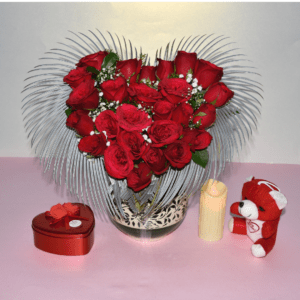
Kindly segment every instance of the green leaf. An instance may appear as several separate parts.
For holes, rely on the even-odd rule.
[[[72,113],[72,109],[70,108],[69,108],[65,110],[65,112],[67,116],[67,117]]]
[[[192,153],[192,160],[197,164],[204,168],[205,168],[208,162],[209,156],[207,149],[203,149],[205,150],[196,150],[195,153]]]
[[[116,54],[112,52],[110,53],[104,58],[101,68],[108,68],[116,65],[116,63],[118,60],[119,59],[117,54]]]
[[[87,71],[97,75],[101,72],[95,68],[91,66],[88,66],[86,69]]]
[[[209,104],[215,105],[217,101],[218,97],[214,100],[214,101]]]
[[[190,68],[187,73],[187,76],[189,74],[193,75],[193,71],[192,68]]]
[[[195,117],[198,116],[206,116],[207,114],[203,112],[199,112],[199,113],[195,115]]]
[[[179,75],[175,73],[174,73],[170,75],[169,74],[168,78],[179,78]]]

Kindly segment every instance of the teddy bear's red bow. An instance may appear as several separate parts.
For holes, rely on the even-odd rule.
[[[64,222],[66,229],[70,229],[69,222],[69,218],[75,218],[81,220],[88,220],[87,218],[83,217],[80,216],[80,208],[77,206],[70,203],[64,203],[63,205],[59,204],[55,205],[51,207],[50,211],[46,211],[45,213],[47,217],[51,217],[53,219],[50,221],[50,225],[55,224],[61,221],[62,220],[64,220]]]

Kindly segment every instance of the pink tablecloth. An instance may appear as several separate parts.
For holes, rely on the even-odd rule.
[[[59,256],[40,251],[34,247],[31,221],[34,216],[49,209],[52,205],[73,200],[64,189],[58,188],[54,183],[47,180],[36,160],[28,158],[0,158],[0,169],[1,221],[0,284],[0,300],[40,300],[136,299],[181,299],[228,299],[232,300],[251,299],[300,299],[299,281],[300,277],[300,212],[299,187],[300,165],[285,165],[233,163],[226,170],[221,179],[228,187],[228,194],[224,234],[223,239],[217,242],[207,242],[198,238],[198,200],[190,206],[185,220],[175,232],[160,241],[151,243],[141,243],[131,239],[120,232],[111,224],[96,218],[95,243],[90,253],[86,256],[74,257]],[[285,212],[280,221],[277,241],[274,249],[265,259],[259,259],[252,256],[250,250],[252,242],[246,236],[232,235],[227,228],[230,204],[240,199],[241,189],[244,179],[251,175],[272,181],[278,185],[289,201]]]

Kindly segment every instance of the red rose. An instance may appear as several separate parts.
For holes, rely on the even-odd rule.
[[[95,125],[97,129],[99,132],[104,131],[106,132],[106,136],[109,138],[114,138],[117,136],[119,129],[118,123],[116,115],[113,111],[109,110],[105,110],[98,115],[95,121]]]
[[[174,63],[173,61],[169,61],[163,60],[159,58],[157,60],[159,63],[157,67],[156,74],[157,77],[161,80],[165,79],[166,78],[172,74],[174,73]]]
[[[86,71],[86,68],[82,67],[75,69],[70,71],[69,74],[64,77],[63,81],[67,83],[73,89],[77,87],[81,82],[91,80],[91,74]],[[94,82],[93,80],[93,84],[94,86]]]
[[[104,51],[99,51],[99,52],[92,54],[86,56],[80,59],[78,63],[75,65],[78,67],[85,67],[85,68],[89,66],[96,68],[97,70],[101,70],[101,66],[106,55],[108,55],[108,52]]]
[[[158,88],[161,92],[164,97],[170,102],[174,104],[178,104],[179,103],[188,101],[191,97],[192,86],[186,82],[186,80],[178,78],[172,78],[168,79],[164,79],[159,83]]]
[[[158,148],[153,147],[149,145],[146,151],[142,157],[146,163],[156,175],[160,175],[167,171],[167,168],[168,170],[170,164],[169,163],[164,155],[162,150]]]
[[[147,80],[148,78],[151,82],[155,82],[156,80],[155,71],[156,73],[156,67],[152,66],[143,66],[141,69],[140,75],[139,78],[139,83],[143,79]]]
[[[194,71],[193,77],[198,79],[198,85],[201,85],[203,89],[207,89],[208,87],[214,83],[219,82],[223,75],[223,68],[217,66],[209,62],[202,59],[198,60],[197,60]]]
[[[212,138],[212,137],[209,132],[199,129],[185,129],[183,132],[183,138],[180,140],[187,142],[189,145],[192,152],[194,152],[197,150],[201,150],[206,148],[210,145]]]
[[[192,154],[190,150],[190,146],[185,141],[179,140],[171,144],[165,149],[164,150],[164,154],[170,163],[174,168],[182,168],[187,164],[189,163],[192,157]]]
[[[118,61],[116,64],[116,74],[120,74],[120,73],[124,76],[126,80],[130,78],[130,83],[132,83],[136,82],[137,76],[139,73],[141,69],[142,64],[142,60],[132,59],[128,59],[130,60]]]
[[[130,157],[128,152],[122,147],[116,143],[114,143],[107,148],[104,153],[104,160],[106,169],[109,175],[113,177],[118,179],[122,179],[128,176],[128,175],[132,170],[134,166],[133,162]]]
[[[106,148],[107,148],[106,143],[106,138],[104,134],[102,133],[98,134],[96,134],[84,137],[81,139],[78,145],[78,147],[80,151],[89,153],[94,156],[97,157],[103,155]]]
[[[216,111],[215,107],[211,104],[207,103],[204,103],[195,111],[193,121],[191,121],[195,124],[199,122],[200,120],[200,124],[199,129],[203,129],[209,127],[215,122],[216,118]],[[204,116],[198,115],[202,113],[206,114]]]
[[[75,110],[77,111],[72,111],[70,115],[69,115],[67,119],[66,124],[69,127],[74,128],[78,122],[80,117],[84,115],[88,117],[89,111],[85,110]]]
[[[167,120],[171,119],[172,113],[175,108],[175,105],[167,101],[160,101],[156,102],[153,108],[153,113],[154,113],[152,117],[154,121],[159,120]]]
[[[193,109],[191,105],[186,103],[181,103],[181,104],[177,106],[177,108],[173,111],[171,120],[172,120],[184,126],[188,126],[189,122],[191,119],[193,115]]]
[[[70,106],[74,109],[94,109],[98,107],[99,101],[99,96],[98,91],[94,86],[94,84],[92,80],[88,81],[85,81],[78,85],[71,93],[68,100],[67,99],[66,104]]]
[[[67,126],[72,128],[75,129],[80,136],[89,136],[91,131],[94,131],[94,124],[92,120],[88,115],[88,111],[77,110],[77,111],[72,112],[68,117],[66,123]]]
[[[148,129],[148,134],[153,143],[152,146],[155,147],[161,147],[165,145],[170,144],[179,138],[182,134],[183,129],[182,126],[175,122],[171,120],[159,120],[154,122],[153,122],[151,126]]]
[[[145,152],[146,148],[146,143],[144,139],[140,133],[136,131],[132,131],[130,132],[122,130],[119,134],[118,133],[117,140],[118,144],[128,151],[129,155],[132,160],[136,160],[140,159],[143,153]]]
[[[142,132],[143,129],[151,125],[152,121],[152,120],[147,113],[142,110],[138,110],[137,107],[134,106],[130,104],[122,104],[122,105],[118,107],[116,113],[119,126],[127,131],[135,131]]]
[[[197,59],[197,54],[195,53],[188,53],[184,51],[178,51],[177,55],[174,62],[175,63],[176,71],[177,74],[183,74],[185,78],[189,70],[192,69],[193,72]]]
[[[159,92],[152,88],[151,88],[145,84],[132,83],[128,88],[129,95],[138,103],[142,105],[147,107],[152,106],[159,100],[163,97],[162,96]]]
[[[234,93],[223,83],[221,81],[210,86],[208,90],[205,94],[204,97],[206,102],[210,103],[215,101],[216,99],[216,103],[213,106],[218,107],[222,106],[228,102],[234,95]]]
[[[127,98],[128,94],[127,89],[127,84],[125,78],[121,77],[118,77],[114,80],[108,80],[103,82],[100,86],[101,89],[103,93],[103,97],[109,101],[119,101],[120,103]]]
[[[136,169],[136,167],[131,171],[127,177],[127,181],[128,187],[133,188],[134,192],[138,192],[145,188],[146,187],[151,183],[151,180],[152,172],[148,165],[144,163],[140,163]]]

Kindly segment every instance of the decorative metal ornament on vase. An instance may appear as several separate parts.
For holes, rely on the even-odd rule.
[[[227,42],[228,37],[210,35],[182,38],[178,44],[174,41],[156,52],[154,67],[158,63],[156,59],[173,60],[179,50],[197,53],[197,58],[207,60],[223,69],[222,81],[234,92],[234,96],[225,106],[217,108],[217,116],[215,124],[208,130],[214,139],[208,148],[209,158],[207,165],[203,168],[192,161],[181,170],[171,168],[164,174],[159,176],[153,175],[151,184],[139,193],[135,193],[132,189],[128,188],[126,179],[118,180],[109,176],[105,169],[103,157],[88,161],[78,149],[76,134],[67,128],[65,111],[67,107],[66,102],[72,89],[63,82],[63,78],[74,68],[79,59],[87,55],[107,49],[113,49],[119,56],[121,60],[139,58],[142,53],[132,46],[131,42],[108,33],[107,38],[98,30],[87,35],[82,33],[71,33],[75,35],[75,39],[66,38],[69,44],[59,43],[63,47],[51,49],[43,59],[49,62],[37,66],[29,72],[35,74],[25,79],[31,82],[25,86],[23,92],[28,92],[22,107],[26,130],[37,155],[43,165],[45,172],[53,166],[53,177],[56,183],[62,184],[63,171],[65,171],[65,183],[71,194],[75,194],[78,200],[88,204],[101,213],[109,215],[115,225],[124,232],[136,237],[140,235],[156,238],[169,233],[176,229],[181,223],[185,215],[188,198],[201,188],[204,182],[210,177],[217,178],[225,168],[225,163],[232,160],[234,152],[240,149],[252,133],[252,126],[257,126],[257,120],[256,113],[260,113],[261,84],[251,78],[259,74],[252,72],[253,67],[238,65],[242,62],[249,62],[242,54],[238,53],[236,48],[231,48],[232,42]],[[172,205],[176,208],[181,205],[181,215],[168,227],[170,216],[161,212],[168,210]],[[158,233],[157,219],[160,215],[166,218],[158,221],[163,223],[162,228],[170,227]],[[150,59],[147,55],[146,62],[150,66]]]

